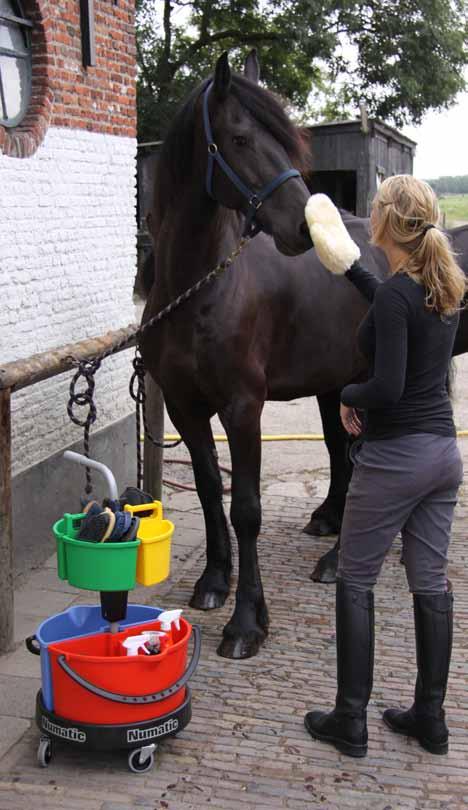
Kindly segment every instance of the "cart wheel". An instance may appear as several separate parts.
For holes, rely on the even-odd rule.
[[[37,760],[40,767],[45,768],[50,764],[53,755],[52,748],[52,744],[50,739],[46,737],[40,738],[40,740],[37,752]]]
[[[130,771],[140,774],[148,772],[154,766],[154,751],[148,752],[148,748],[142,748],[131,751],[128,757],[128,764]]]

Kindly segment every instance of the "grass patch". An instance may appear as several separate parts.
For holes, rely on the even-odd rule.
[[[446,221],[446,227],[450,228],[463,224],[468,224],[468,194],[461,194],[457,195],[444,195],[439,198],[439,203],[441,211],[445,213]]]

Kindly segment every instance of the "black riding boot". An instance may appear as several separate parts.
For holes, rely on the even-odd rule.
[[[448,734],[443,707],[447,685],[452,645],[453,623],[453,594],[448,592],[434,595],[414,595],[414,613],[418,672],[413,706],[407,711],[389,709],[384,712],[383,719],[387,726],[394,732],[415,737],[423,748],[434,754],[446,754],[448,750]]]
[[[312,711],[305,715],[305,726],[313,738],[332,744],[342,753],[355,757],[364,757],[367,752],[367,730],[366,711],[372,688],[374,656],[374,600],[372,591],[360,592],[338,578],[336,592],[336,635],[337,657],[337,692],[335,708],[331,713]]]

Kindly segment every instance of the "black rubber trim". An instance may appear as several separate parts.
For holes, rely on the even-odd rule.
[[[191,660],[188,667],[181,678],[169,687],[158,692],[142,695],[123,695],[106,690],[86,680],[72,669],[66,661],[66,655],[60,655],[57,660],[58,664],[72,680],[93,694],[108,700],[122,704],[128,704],[137,705],[160,702],[170,697],[178,692],[188,681],[195,671],[199,660],[201,649],[201,631],[199,625],[192,625],[193,630],[194,646]]]
[[[38,644],[36,635],[32,635],[25,639],[25,645],[29,652],[35,655],[40,655],[40,646],[34,646]]]
[[[157,743],[166,738],[173,736],[183,730],[191,720],[191,689],[187,687],[184,701],[178,708],[164,715],[148,720],[122,724],[87,724],[63,718],[46,709],[43,702],[42,691],[37,692],[35,720],[41,734],[56,742],[71,745],[76,749],[83,750],[95,750],[108,751],[125,749],[130,750],[139,748],[152,743]]]

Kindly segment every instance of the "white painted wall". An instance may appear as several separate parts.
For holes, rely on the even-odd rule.
[[[63,128],[51,128],[34,156],[25,160],[0,156],[0,364],[125,326],[136,319],[132,296],[136,265],[136,143],[134,139]],[[33,465],[81,437],[82,431],[69,423],[66,410],[70,372],[13,395],[13,460],[15,473]],[[134,406],[127,393],[132,350],[113,358],[105,361],[97,376],[98,420],[94,429],[100,429],[131,412]]]

